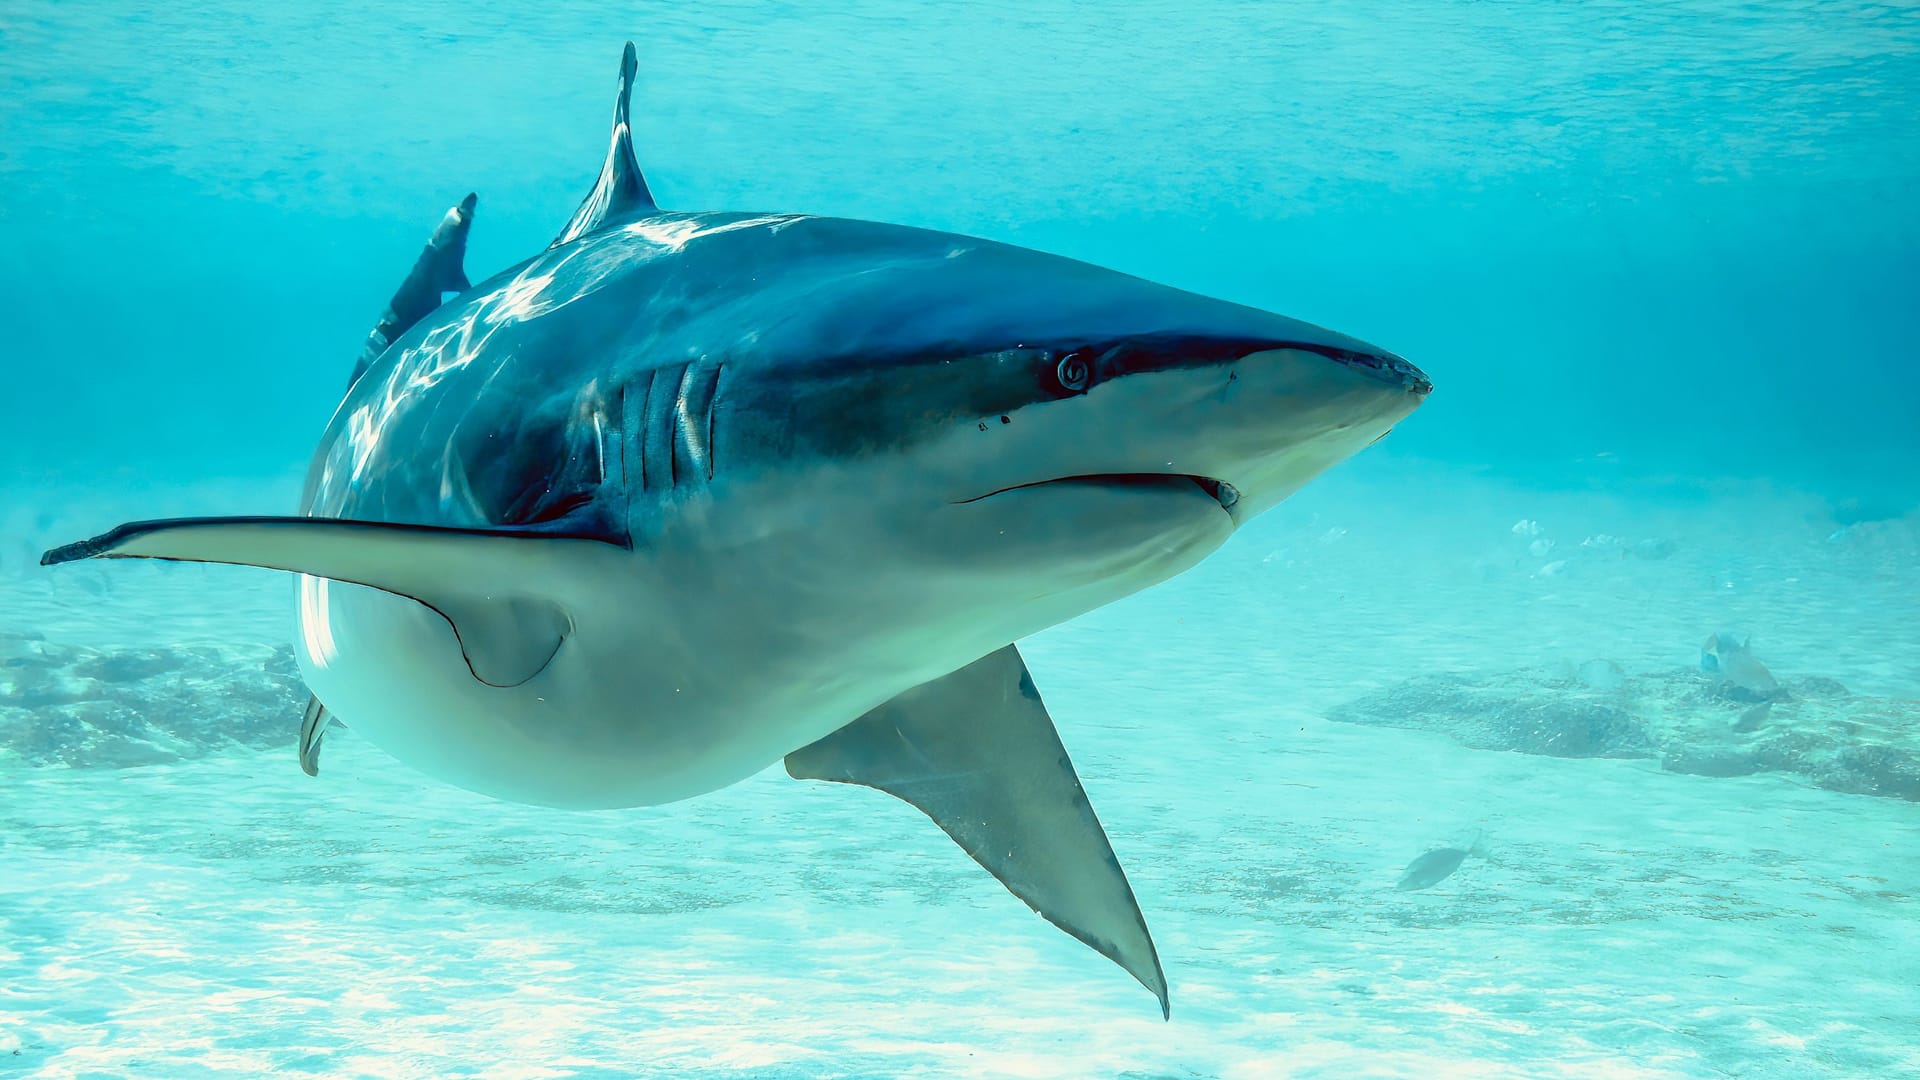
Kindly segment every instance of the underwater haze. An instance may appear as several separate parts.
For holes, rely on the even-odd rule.
[[[1853,2],[900,3],[270,5],[222,0],[177,6],[26,2],[0,7],[0,908],[0,1077],[1128,1077],[1854,1078],[1920,1075],[1920,97],[1920,6]],[[270,570],[136,561],[41,567],[40,552],[139,518],[296,512],[308,463],[374,322],[449,205],[480,195],[465,266],[477,281],[546,247],[599,174],[621,43],[640,55],[631,126],[641,168],[663,208],[828,214],[947,230],[1054,252],[1348,332],[1418,363],[1436,390],[1395,432],[1246,526],[1192,571],[1019,643],[1157,941],[1172,995],[1171,1022],[1125,973],[1033,914],[915,809],[875,791],[791,780],[778,765],[722,791],[643,810],[568,812],[495,801],[438,783],[336,729],[317,778],[301,774],[293,587]]]

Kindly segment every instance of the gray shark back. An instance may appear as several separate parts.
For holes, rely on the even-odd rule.
[[[555,524],[583,534],[619,537],[633,492],[650,498],[711,480],[718,469],[849,450],[840,440],[891,440],[887,414],[849,415],[845,424],[789,424],[793,409],[838,393],[864,373],[969,356],[1015,343],[1049,344],[1091,324],[1120,336],[1211,334],[1227,339],[1308,340],[1318,348],[1369,347],[1296,320],[1172,289],[1066,258],[960,235],[858,220],[772,214],[675,212],[641,216],[562,244],[497,275],[415,324],[357,381],[323,437],[309,480],[306,508],[315,515],[464,526]],[[981,398],[976,412],[1008,412],[1023,401]],[[438,458],[420,454],[421,447],[446,447]]]

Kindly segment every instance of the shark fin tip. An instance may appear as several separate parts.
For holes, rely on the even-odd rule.
[[[548,248],[558,247],[600,229],[611,221],[656,213],[659,209],[648,187],[633,151],[629,117],[632,92],[637,73],[637,53],[632,42],[627,42],[623,50],[615,102],[609,149],[596,184]]]
[[[93,558],[109,553],[128,530],[128,526],[122,526],[107,533],[50,549],[42,554],[39,561],[41,566],[51,566]]]

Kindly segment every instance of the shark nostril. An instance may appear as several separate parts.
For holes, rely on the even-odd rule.
[[[1389,382],[1395,382],[1415,396],[1425,396],[1432,391],[1432,383],[1419,368],[1398,356],[1383,351],[1376,353],[1342,349],[1313,350],[1344,366],[1363,371],[1376,378]]]
[[[1385,358],[1387,369],[1398,376],[1408,391],[1414,395],[1424,397],[1432,391],[1433,385],[1424,372],[1411,363],[1396,356],[1389,356]]]

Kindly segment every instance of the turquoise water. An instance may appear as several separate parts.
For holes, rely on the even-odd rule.
[[[1920,365],[1919,11],[1864,3],[1181,5],[905,5],[403,5],[300,14],[236,4],[139,11],[93,3],[0,11],[0,366],[0,1074],[57,1077],[261,1076],[1848,1077],[1920,1074]],[[574,814],[505,804],[436,784],[337,730],[317,780],[300,775],[289,590],[273,573],[220,566],[35,565],[39,551],[140,517],[285,512],[367,330],[442,211],[468,189],[481,195],[467,266],[477,280],[546,245],[598,171],[618,46],[632,38],[642,57],[633,124],[642,166],[663,206],[827,213],[948,229],[1063,253],[1349,331],[1418,362],[1438,390],[1391,438],[1335,469],[1177,579],[1021,643],[1139,899],[1173,984],[1172,1022],[1125,975],[1028,912],[914,811],[877,793],[763,775],[685,804]],[[1738,632],[1792,692],[1750,733],[1733,730],[1751,705],[1700,668],[1702,639]],[[1429,890],[1393,887],[1415,856],[1479,836],[1487,851]],[[1566,750],[1606,722],[1634,736],[1604,753]]]

